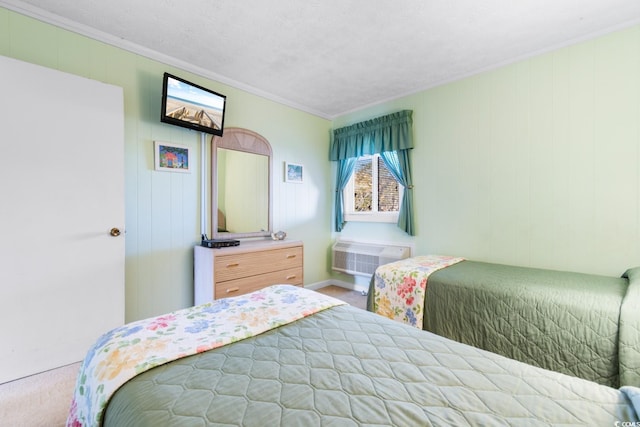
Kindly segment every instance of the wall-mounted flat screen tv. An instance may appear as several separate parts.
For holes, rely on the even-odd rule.
[[[164,72],[163,83],[161,121],[167,123],[215,135],[222,136],[224,127],[226,96],[175,76]]]

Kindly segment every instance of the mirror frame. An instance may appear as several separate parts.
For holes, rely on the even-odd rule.
[[[235,239],[271,236],[273,227],[272,224],[272,149],[267,139],[255,132],[241,128],[225,128],[222,138],[215,135],[212,139],[211,188],[212,197],[211,202],[211,213],[212,233],[213,239]],[[263,231],[236,233],[226,232],[218,232],[218,207],[217,170],[218,148],[222,148],[268,156],[268,218],[267,222],[268,230]]]

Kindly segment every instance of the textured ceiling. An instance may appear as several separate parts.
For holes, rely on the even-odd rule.
[[[0,6],[79,32],[190,71],[326,118],[332,118],[347,112],[416,92],[551,49],[566,45],[640,22],[640,0],[271,0],[0,0]]]

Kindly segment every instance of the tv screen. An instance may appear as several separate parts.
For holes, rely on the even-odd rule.
[[[223,135],[226,98],[225,96],[165,72],[163,79],[163,87],[161,121],[167,123],[219,136]]]

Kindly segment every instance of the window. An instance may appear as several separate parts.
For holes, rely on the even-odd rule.
[[[379,154],[359,157],[354,168],[354,171],[344,191],[344,219],[348,221],[397,222],[403,188],[390,172]]]

